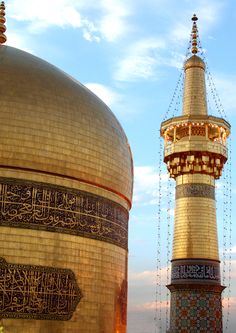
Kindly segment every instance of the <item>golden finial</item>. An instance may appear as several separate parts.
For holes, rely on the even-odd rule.
[[[5,21],[6,23],[5,14],[5,4],[3,0],[0,5],[0,44],[4,44],[5,43],[7,39],[5,34],[4,34],[6,30]]]
[[[196,23],[198,19],[196,15],[197,14],[193,14],[192,20],[193,22],[191,37],[192,37],[192,52],[193,54],[197,54],[198,52],[198,46],[197,48],[198,43],[197,40],[198,36],[198,32],[197,25]]]

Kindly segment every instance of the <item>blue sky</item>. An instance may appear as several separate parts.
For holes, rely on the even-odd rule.
[[[157,240],[157,201],[159,146],[159,127],[172,97],[184,60],[192,25],[191,18],[194,12],[199,17],[198,26],[202,44],[209,67],[226,113],[232,126],[233,168],[232,199],[235,203],[236,190],[234,142],[236,138],[234,127],[236,120],[236,94],[235,39],[236,5],[234,1],[200,0],[96,0],[51,0],[47,2],[36,0],[6,0],[8,44],[28,51],[46,60],[62,69],[87,86],[108,104],[121,123],[128,137],[132,149],[135,168],[135,182],[133,207],[130,218],[129,247],[129,316],[128,333],[154,333],[156,248]],[[232,291],[230,297],[231,322],[228,333],[234,333],[236,306],[236,235],[233,227],[232,244],[233,248],[232,273]],[[222,190],[224,186],[222,178],[218,185],[218,216],[220,248],[222,249]],[[166,252],[166,218],[163,210],[162,235],[162,275],[165,283]],[[165,193],[167,186],[167,177],[163,176],[163,188]],[[164,322],[166,310],[164,301],[162,307]],[[233,207],[232,222],[236,215],[235,207]],[[217,115],[213,105],[210,112]],[[168,199],[163,199],[164,205]]]

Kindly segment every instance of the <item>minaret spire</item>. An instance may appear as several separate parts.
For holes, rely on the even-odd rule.
[[[191,116],[192,115],[207,115],[207,100],[206,96],[205,75],[205,64],[203,60],[197,55],[198,51],[198,31],[196,23],[198,19],[195,13],[192,18],[193,23],[191,36],[192,52],[192,57],[188,58],[184,65],[185,76],[184,85],[183,109],[182,114]]]
[[[5,4],[3,0],[0,4],[0,44],[4,44],[6,42],[7,38],[5,34],[4,34],[6,30],[5,21],[6,23],[5,14]]]
[[[196,23],[198,19],[196,15],[197,14],[193,14],[192,20],[193,22],[191,37],[192,39],[192,54],[197,54],[198,52],[198,46],[197,48],[198,43],[197,38],[198,38],[198,34],[197,23]]]
[[[161,134],[165,141],[164,158],[170,177],[176,180],[175,215],[173,248],[171,266],[172,266],[171,283],[168,287],[171,292],[170,333],[176,333],[186,332],[190,333],[199,332],[207,332],[222,333],[222,314],[221,293],[224,288],[221,284],[217,231],[215,192],[215,180],[220,178],[224,165],[227,160],[227,138],[230,133],[230,124],[222,118],[208,115],[205,82],[205,62],[198,56],[196,15],[194,15],[192,33],[192,54],[187,60],[184,65],[185,76],[184,81],[183,110],[182,115],[165,121],[161,125]]]

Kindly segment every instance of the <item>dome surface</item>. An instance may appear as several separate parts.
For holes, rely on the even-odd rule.
[[[205,64],[203,60],[198,56],[196,55],[191,56],[189,59],[186,60],[184,67],[185,70],[190,68],[193,67],[199,67],[203,69],[204,71],[205,69]]]
[[[1,78],[0,83],[0,120],[1,124],[0,139],[0,166],[2,167],[40,172],[75,180],[102,188],[118,195],[130,203],[132,195],[132,159],[129,146],[124,132],[116,118],[110,110],[100,99],[81,84],[54,66],[30,54],[11,47],[1,45],[0,50]]]

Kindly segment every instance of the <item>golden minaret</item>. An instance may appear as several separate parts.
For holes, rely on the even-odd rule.
[[[198,19],[195,14],[192,19],[193,23],[192,32],[192,54],[186,61],[184,65],[184,89],[182,115],[165,121],[161,125],[161,134],[165,141],[164,158],[170,177],[174,178],[176,182],[175,219],[173,245],[171,283],[168,287],[171,293],[170,326],[170,333],[210,332],[222,333],[222,313],[221,294],[224,288],[221,284],[220,275],[220,265],[218,247],[215,196],[215,179],[220,178],[224,164],[227,159],[227,149],[226,140],[230,133],[230,125],[224,119],[208,115],[205,82],[205,63],[198,55],[198,31],[196,23]]]

